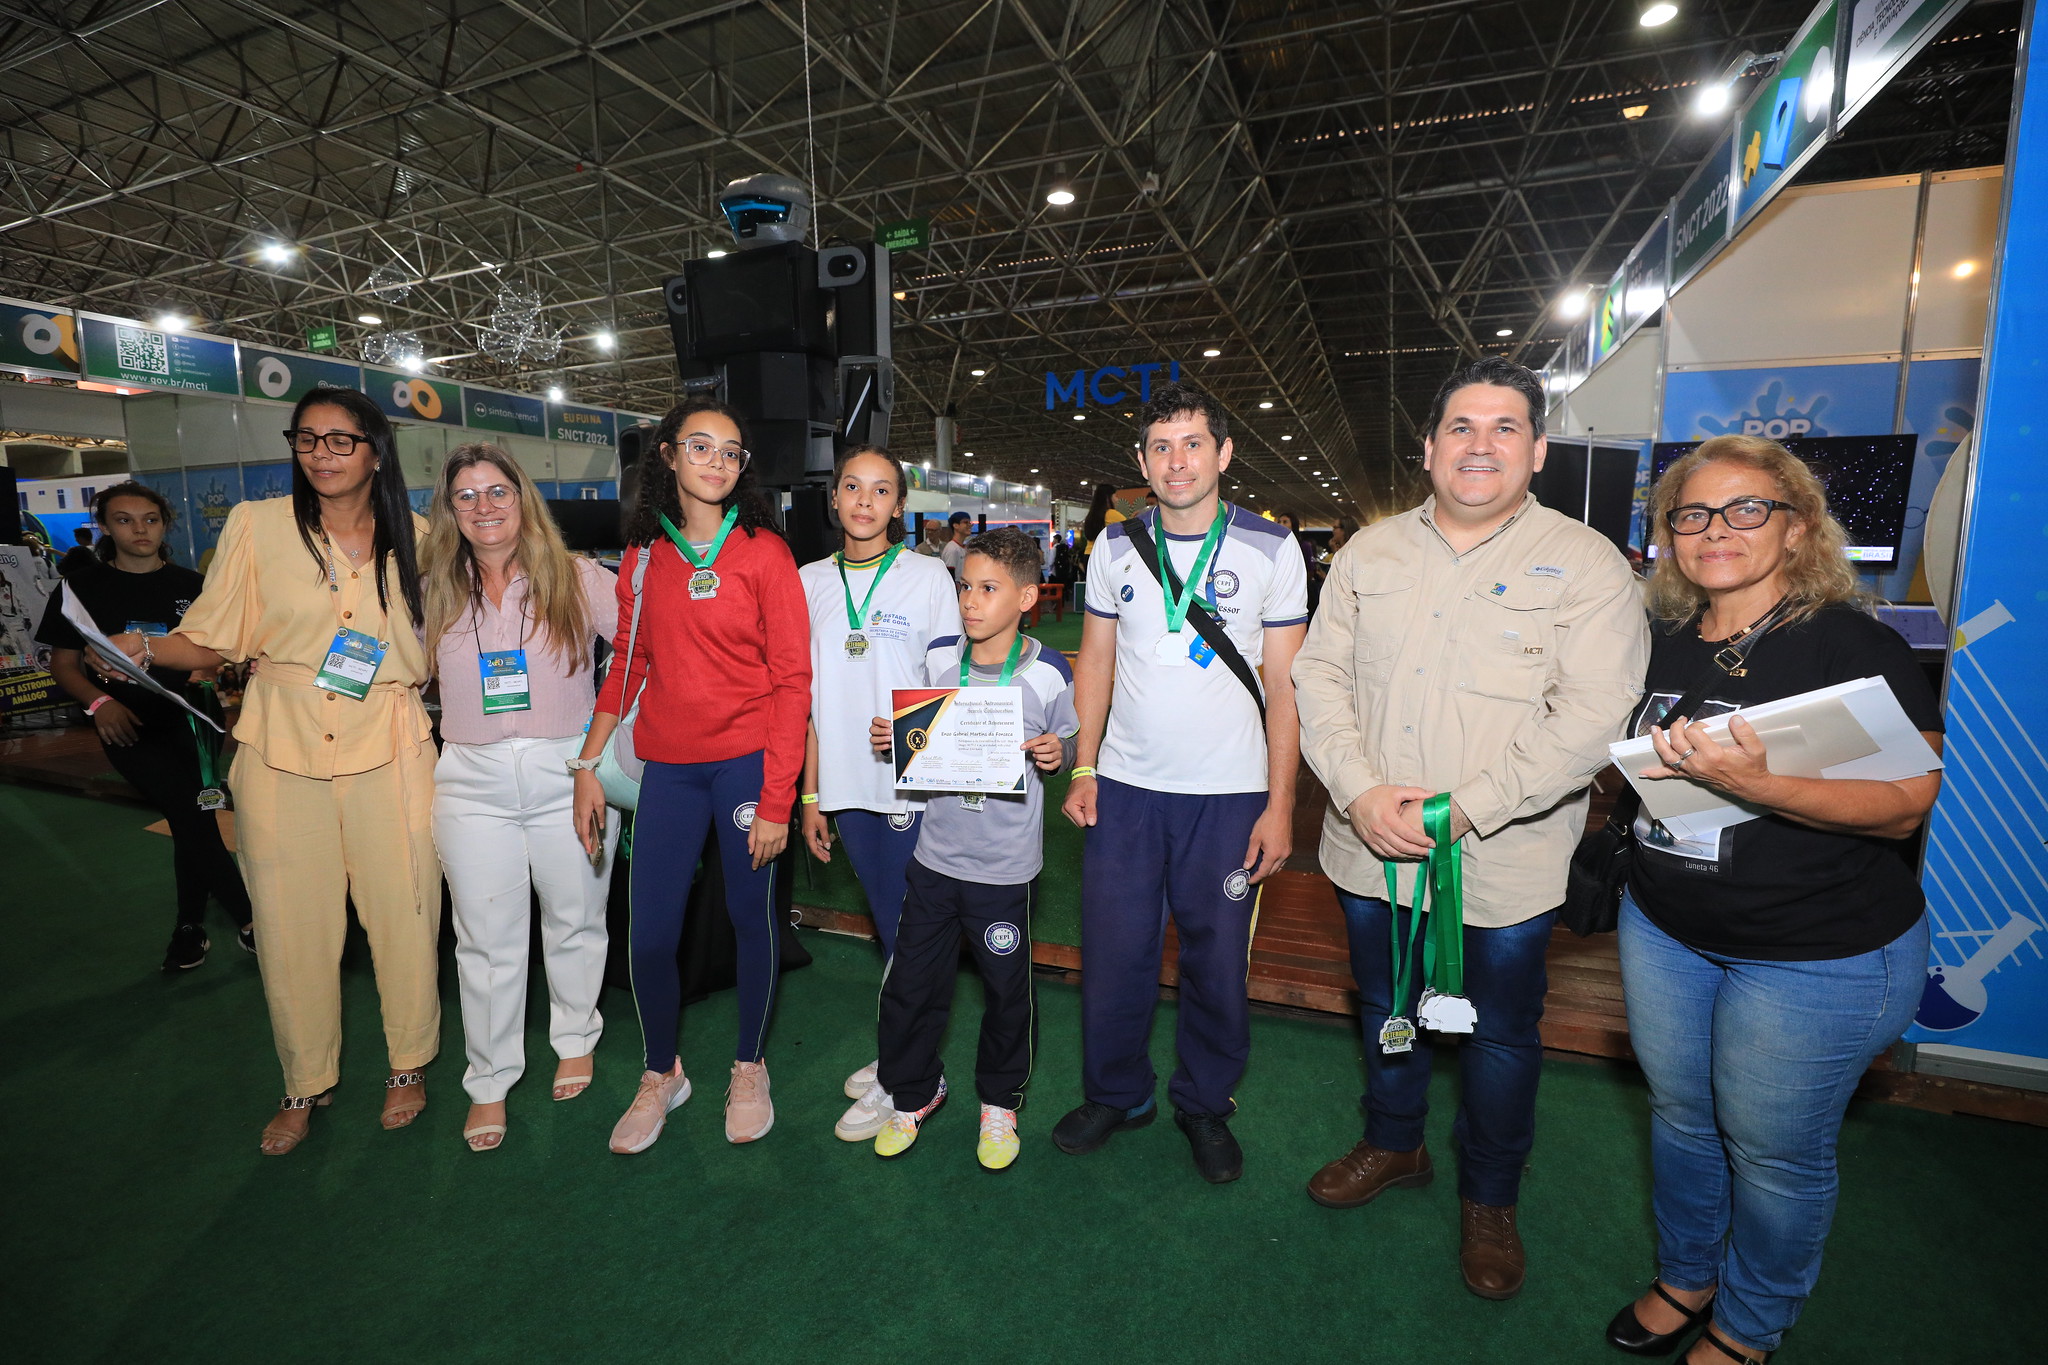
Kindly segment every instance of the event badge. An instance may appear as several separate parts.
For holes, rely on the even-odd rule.
[[[1188,664],[1191,652],[1180,632],[1169,631],[1160,637],[1154,649],[1156,662],[1163,666],[1182,667]]]
[[[482,687],[483,712],[487,715],[531,709],[530,687],[524,648],[482,653],[479,658]]]
[[[200,790],[197,795],[197,807],[203,811],[218,811],[227,808],[226,792],[217,787],[209,786]]]
[[[1417,1035],[1414,1024],[1404,1016],[1390,1016],[1379,1031],[1379,1042],[1384,1055],[1411,1052]]]
[[[126,632],[149,637],[164,637],[168,635],[168,628],[165,624],[157,622],[148,622],[128,621],[125,627]]]
[[[961,805],[964,811],[979,813],[985,809],[986,793],[979,792],[961,793]]]
[[[692,600],[703,600],[715,598],[720,584],[719,576],[710,567],[701,567],[694,570],[688,580],[689,594]]]
[[[342,627],[336,635],[324,662],[315,676],[314,686],[357,700],[364,700],[389,646],[368,635]]]
[[[871,647],[868,638],[861,630],[850,631],[845,640],[845,652],[848,659],[857,661],[863,659],[868,653]]]
[[[1188,657],[1198,666],[1206,669],[1216,657],[1216,652],[1208,642],[1197,635],[1188,650]]]
[[[1424,988],[1418,1003],[1417,1016],[1421,1024],[1440,1033],[1473,1033],[1476,1025],[1476,1010],[1467,997],[1440,993],[1431,988]]]

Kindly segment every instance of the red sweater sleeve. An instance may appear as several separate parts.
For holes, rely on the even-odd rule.
[[[650,620],[643,615],[640,631],[630,658],[626,655],[633,624],[634,593],[632,580],[637,557],[650,552],[651,547],[629,547],[624,554],[616,581],[617,623],[613,642],[614,658],[604,683],[598,692],[594,709],[598,713],[622,717],[628,708],[625,698],[636,697],[644,683],[648,665]]]
[[[810,625],[808,606],[793,557],[781,538],[765,532],[758,538],[769,552],[762,555],[756,589],[762,619],[765,661],[770,685],[770,721],[764,756],[763,788],[758,799],[757,816],[775,823],[788,823],[804,759],[811,698]]]

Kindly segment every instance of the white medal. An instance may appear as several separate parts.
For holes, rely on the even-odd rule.
[[[1476,1025],[1476,1010],[1467,997],[1441,994],[1427,988],[1423,991],[1418,1007],[1418,1018],[1421,1024],[1440,1033],[1473,1033]]]
[[[961,795],[961,805],[964,811],[979,813],[985,809],[986,793],[966,793]]]
[[[1167,632],[1160,637],[1154,648],[1155,661],[1164,666],[1175,667],[1186,666],[1189,662],[1188,645],[1184,636],[1176,632]]]

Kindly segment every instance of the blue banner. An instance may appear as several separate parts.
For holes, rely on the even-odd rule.
[[[608,410],[550,403],[546,406],[548,438],[557,441],[611,448],[616,446],[617,430],[616,414]]]
[[[1678,372],[1667,375],[1660,441],[1689,441],[1727,434],[1747,434],[1781,441],[1789,436],[1885,435],[1892,433],[1898,371],[1895,362]]]

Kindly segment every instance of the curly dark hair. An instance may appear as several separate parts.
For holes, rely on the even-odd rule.
[[[638,495],[625,529],[627,545],[642,546],[656,543],[664,536],[659,519],[664,515],[680,528],[683,517],[675,475],[664,458],[663,449],[673,447],[685,421],[695,414],[712,413],[730,420],[739,431],[743,447],[747,441],[747,420],[732,406],[707,398],[687,398],[669,410],[646,445],[638,465]],[[781,534],[774,513],[760,486],[751,460],[720,505],[739,507],[736,524],[750,536],[762,529]]]
[[[963,546],[964,555],[982,555],[999,562],[1019,586],[1036,585],[1041,581],[1043,560],[1042,550],[1038,541],[1020,528],[1013,526],[1001,526],[972,536]]]

